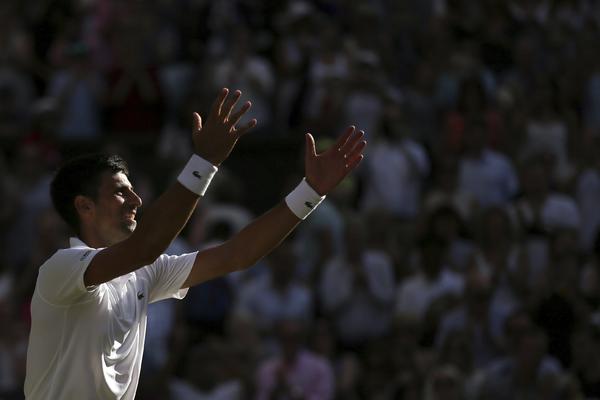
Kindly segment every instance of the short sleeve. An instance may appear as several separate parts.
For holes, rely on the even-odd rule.
[[[187,289],[181,289],[193,266],[197,253],[197,252],[186,254],[178,256],[161,255],[156,261],[138,272],[145,274],[149,284],[149,301],[150,303],[169,298],[173,298],[182,299],[187,293]]]
[[[54,305],[67,305],[77,303],[85,300],[85,296],[93,292],[94,287],[86,288],[84,282],[84,274],[92,259],[101,249],[83,248],[68,248],[70,249],[59,250],[40,268],[36,288],[40,296],[47,302]]]

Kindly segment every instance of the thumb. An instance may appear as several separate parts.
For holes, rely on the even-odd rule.
[[[194,130],[196,131],[200,131],[202,128],[202,119],[199,113],[195,112],[193,113],[194,117]]]
[[[315,141],[313,137],[310,133],[306,133],[305,135],[306,141],[306,157],[314,158],[316,155]]]

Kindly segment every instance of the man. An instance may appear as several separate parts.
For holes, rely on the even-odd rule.
[[[276,247],[363,158],[364,133],[349,127],[333,147],[317,155],[313,137],[306,133],[305,179],[280,203],[220,246],[181,256],[167,256],[162,253],[185,225],[219,165],[228,157],[239,138],[256,125],[256,119],[238,128],[238,122],[251,106],[249,101],[235,111],[241,92],[237,91],[231,96],[224,88],[216,100],[204,125],[196,112],[193,139],[195,152],[175,183],[155,201],[137,227],[136,211],[143,204],[129,181],[127,168],[123,160],[114,156],[87,156],[73,160],[58,171],[51,188],[53,201],[59,213],[76,230],[77,238],[71,238],[71,248],[57,251],[40,269],[32,301],[32,324],[28,354],[25,392],[27,399],[133,399],[137,388],[143,351],[148,303],[171,297],[182,298],[189,287],[224,274],[249,267]]]
[[[281,399],[316,399],[325,400],[332,399],[334,394],[334,374],[332,366],[328,360],[308,349],[305,345],[305,321],[297,319],[283,319],[277,323],[276,328],[278,342],[280,349],[280,354],[268,358],[259,365],[256,380],[256,400]]]

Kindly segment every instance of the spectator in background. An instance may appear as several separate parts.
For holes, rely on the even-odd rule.
[[[35,90],[34,83],[30,76],[21,70],[16,60],[10,58],[4,49],[0,56],[0,138],[15,138],[27,128],[30,111],[30,105],[34,102],[35,94]]]
[[[190,400],[238,400],[246,398],[242,382],[236,372],[236,357],[229,347],[227,342],[215,338],[201,344],[197,344],[186,352],[183,376],[184,379],[176,378],[170,380],[166,389],[167,393],[142,393],[142,396],[154,396],[155,399]]]
[[[592,312],[600,311],[600,234],[595,237],[592,253],[587,256],[587,262],[583,266],[580,275],[579,288],[581,296],[585,301]]]
[[[380,124],[379,135],[373,139],[370,148],[370,157],[363,169],[364,173],[363,180],[365,186],[361,200],[361,206],[364,211],[381,210],[386,211],[395,217],[407,220],[414,220],[420,211],[421,196],[425,181],[429,174],[430,168],[429,158],[423,146],[411,137],[400,110],[395,105],[386,108]]]
[[[304,1],[290,1],[287,5],[286,9],[276,16],[275,25],[276,33],[274,46],[274,64],[277,83],[275,88],[274,115],[276,128],[287,130],[297,128],[303,124],[305,117],[310,118],[310,111],[304,107],[311,107],[306,102],[309,90],[310,67],[318,41],[316,35],[317,20],[320,16],[311,3]]]
[[[587,398],[600,398],[600,334],[598,324],[596,320],[591,320],[586,325],[585,321],[574,333],[571,340],[571,350],[573,357],[572,369],[573,373],[578,379],[581,385],[583,395]]]
[[[375,139],[379,131],[379,125],[385,111],[386,98],[389,94],[383,80],[384,75],[379,54],[365,48],[358,48],[351,54],[350,67],[350,74],[346,84],[345,98],[342,106],[343,110],[342,121],[354,121],[359,126],[363,127],[367,135],[367,139],[371,140]]]
[[[493,207],[482,212],[477,221],[476,234],[478,238],[478,247],[474,253],[470,263],[469,269],[477,273],[490,276],[493,280],[496,288],[495,299],[503,304],[497,304],[505,310],[515,304],[525,294],[528,283],[529,266],[525,246],[520,245],[518,241],[520,232],[505,208]],[[496,312],[501,311],[496,308]]]
[[[464,380],[464,393],[465,399],[478,399],[477,394],[482,383],[484,376],[482,369],[476,369],[473,364],[474,356],[473,344],[471,336],[465,330],[451,332],[445,339],[437,353],[436,364],[440,366],[452,366],[457,369]]]
[[[493,206],[500,206],[508,204],[517,193],[518,187],[518,180],[511,160],[504,155],[490,148],[488,144],[488,132],[485,124],[479,118],[466,122],[464,143],[465,147],[459,163],[458,183],[460,190],[473,196],[479,207],[486,208]]]
[[[184,317],[189,328],[194,341],[199,341],[204,337],[208,335],[223,335],[225,331],[225,324],[232,309],[235,295],[234,286],[229,276],[224,276],[213,279],[195,287],[190,288],[188,295],[190,300],[183,305]],[[217,222],[211,225],[202,248],[207,248],[216,246],[223,243],[231,237],[234,231],[232,230],[230,225],[225,222]]]
[[[425,384],[425,389],[424,400],[459,400],[464,399],[464,379],[460,372],[455,366],[449,365],[444,365],[436,368],[430,373],[427,381]]]
[[[269,266],[268,273],[260,275],[244,283],[239,289],[239,295],[234,306],[234,313],[249,316],[255,319],[260,330],[265,333],[269,333],[280,320],[295,319],[307,322],[311,321],[313,317],[313,295],[310,290],[301,283],[296,277],[297,259],[291,241],[286,241],[273,251],[267,260]]]
[[[24,380],[27,345],[26,339],[27,335],[27,327],[17,315],[17,308],[13,307],[10,299],[0,299],[0,323],[3,327],[0,331],[0,398],[10,400],[23,399],[22,395],[21,382]]]
[[[421,399],[422,386],[421,377],[425,376],[425,371],[428,366],[428,361],[427,350],[423,349],[419,344],[421,333],[421,324],[413,318],[400,316],[394,319],[387,349],[391,358],[391,365],[389,368],[393,375],[386,384],[385,391],[386,398]]]
[[[259,367],[257,377],[257,387],[256,400],[312,399],[327,400],[333,398],[334,390],[334,379],[332,367],[325,359],[306,349],[305,344],[306,326],[302,321],[294,320],[282,320],[277,325],[277,336],[280,349],[279,354],[263,362]]]
[[[418,245],[419,266],[413,275],[400,282],[397,291],[395,310],[396,315],[413,317],[422,322],[432,302],[445,297],[458,297],[462,294],[464,285],[463,277],[449,269],[445,262],[446,244],[441,239],[430,234],[421,239]]]
[[[547,163],[547,158],[543,155],[535,155],[526,159],[521,174],[522,195],[512,204],[512,212],[516,221],[525,234],[524,241],[529,259],[530,270],[529,277],[529,288],[541,287],[549,261],[549,237],[554,231],[563,229],[578,230],[581,222],[577,204],[571,196],[553,191],[551,185],[551,171]]]
[[[600,56],[592,51],[590,68],[590,72],[585,85],[583,117],[583,121],[588,135],[598,135],[600,131]]]
[[[432,165],[432,174],[430,184],[424,198],[424,211],[431,213],[439,207],[453,207],[463,220],[466,222],[470,221],[476,209],[477,203],[472,194],[463,190],[458,185],[459,159],[454,155],[447,152],[436,152],[433,158]]]
[[[225,339],[228,343],[228,345],[236,355],[237,368],[240,379],[243,383],[246,393],[252,394],[254,392],[256,380],[256,373],[259,363],[263,361],[272,354],[272,349],[268,349],[262,345],[261,340],[260,333],[256,323],[252,318],[246,316],[231,314],[226,322],[226,328]]]
[[[3,253],[4,260],[16,270],[24,265],[29,261],[31,254],[31,249],[35,247],[38,240],[37,230],[38,219],[42,213],[51,207],[51,203],[49,193],[50,175],[43,155],[43,146],[33,142],[18,147],[12,170],[18,184],[17,193],[18,191],[19,218],[15,219],[11,225],[6,227],[8,234]]]
[[[448,113],[446,120],[447,137],[444,139],[447,143],[447,148],[456,152],[468,145],[465,136],[465,131],[469,122],[475,118],[481,118],[487,133],[488,131],[487,143],[495,150],[502,146],[504,137],[502,137],[503,131],[503,122],[500,115],[490,101],[482,80],[484,80],[478,76],[464,78],[460,84],[460,89],[457,102],[456,109]]]
[[[464,292],[464,299],[463,303],[444,316],[440,324],[436,340],[436,346],[438,353],[451,334],[458,332],[464,332],[472,348],[470,364],[477,368],[483,368],[490,364],[499,354],[498,337],[494,336],[492,317],[495,317],[491,312],[490,304],[493,292],[493,282],[490,276],[473,272],[467,275]]]
[[[318,27],[320,38],[314,51],[314,55],[309,63],[303,96],[303,108],[307,118],[307,122],[316,131],[328,132],[332,129],[337,130],[345,102],[346,93],[349,89],[348,84],[350,73],[350,58],[348,52],[340,47],[340,42],[345,40],[338,22],[336,20],[323,17],[315,17],[314,22]]]
[[[247,98],[252,99],[253,117],[260,121],[262,127],[270,127],[272,120],[271,110],[268,102],[274,91],[274,76],[270,62],[258,54],[252,33],[244,29],[238,28],[232,33],[231,50],[225,53],[225,58],[215,64],[212,81],[214,90],[226,85],[239,87]],[[242,123],[249,122],[242,119]]]
[[[189,241],[192,246],[202,246],[212,235],[216,226],[220,226],[217,238],[222,237],[223,234],[232,234],[238,232],[252,220],[253,214],[243,204],[245,193],[243,183],[239,176],[235,175],[229,170],[223,168],[213,182],[213,190],[206,195],[206,204],[200,205],[199,211],[193,218],[189,231]],[[236,276],[242,271],[238,271],[233,274]]]
[[[547,354],[546,345],[546,337],[542,331],[532,323],[527,314],[517,310],[507,321],[506,330],[509,347],[507,356],[498,360],[486,369],[485,379],[479,394],[480,398],[492,400],[510,400],[523,397],[528,398],[550,399],[558,394],[559,379],[562,369],[559,362]]]
[[[550,245],[550,261],[548,270],[545,276],[545,284],[536,294],[533,305],[534,317],[538,325],[545,331],[548,341],[548,352],[562,363],[562,367],[569,368],[571,363],[570,341],[579,321],[585,321],[589,311],[586,303],[579,293],[581,262],[576,231],[568,230],[559,230],[552,235]]]
[[[116,51],[116,64],[107,74],[107,109],[108,113],[107,128],[112,132],[149,135],[156,134],[162,125],[163,109],[163,96],[161,89],[157,67],[148,61],[144,50],[144,40],[140,26],[136,25],[136,21],[132,20],[120,24],[114,34],[113,40]]]
[[[600,158],[594,156],[590,161],[590,165],[581,172],[577,178],[575,192],[575,199],[579,208],[581,216],[580,233],[580,239],[581,247],[584,251],[588,252],[593,250],[594,242],[600,231],[600,213],[597,212],[597,207],[600,202]],[[594,137],[590,145],[592,154],[597,154],[600,149],[600,137]]]
[[[546,83],[536,90],[532,100],[532,108],[529,119],[526,124],[526,140],[522,150],[524,154],[544,154],[552,159],[553,169],[552,179],[557,182],[566,182],[572,177],[573,169],[569,160],[569,133],[567,124],[563,116],[558,112],[556,95],[551,88],[551,83]]]
[[[89,50],[86,44],[79,42],[73,42],[65,50],[66,67],[56,71],[50,80],[47,96],[54,100],[57,110],[59,122],[57,135],[63,140],[84,141],[96,140],[100,136],[101,124],[101,103],[104,97],[104,83],[99,74],[89,60]]]
[[[403,92],[403,107],[406,111],[406,116],[408,120],[411,131],[420,142],[430,147],[436,146],[438,142],[439,132],[439,122],[437,97],[437,76],[438,72],[436,67],[430,60],[420,60],[412,72],[414,76],[408,82],[407,86]]]
[[[446,205],[440,205],[437,209],[433,210],[427,216],[427,226],[426,231],[436,236],[447,243],[447,251],[446,260],[451,269],[460,273],[466,270],[475,250],[474,243],[470,240],[467,228],[461,216],[451,204]]]
[[[345,349],[360,349],[370,340],[380,337],[389,332],[392,315],[392,307],[394,292],[394,275],[391,261],[387,255],[380,250],[367,247],[367,242],[365,221],[358,218],[348,222],[345,229],[345,253],[335,255],[325,264],[320,283],[319,293],[324,313],[332,319],[336,329],[336,334]]]

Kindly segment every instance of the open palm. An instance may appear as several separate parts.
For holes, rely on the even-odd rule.
[[[367,143],[364,139],[364,131],[356,131],[355,126],[350,126],[346,130],[340,137],[334,145],[320,154],[316,154],[315,142],[313,137],[309,132],[306,135],[305,173],[307,182],[315,191],[321,195],[325,195],[338,185],[360,162],[364,156],[362,153]]]
[[[224,88],[214,102],[204,126],[201,117],[198,113],[194,113],[195,120],[193,134],[192,138],[194,143],[195,152],[203,158],[218,166],[228,157],[240,137],[253,128],[257,123],[256,119],[252,119],[250,122],[240,127],[236,126],[244,114],[250,109],[251,104],[248,100],[239,110],[235,110],[237,103],[241,96],[241,91],[237,90],[228,98],[229,90]]]

